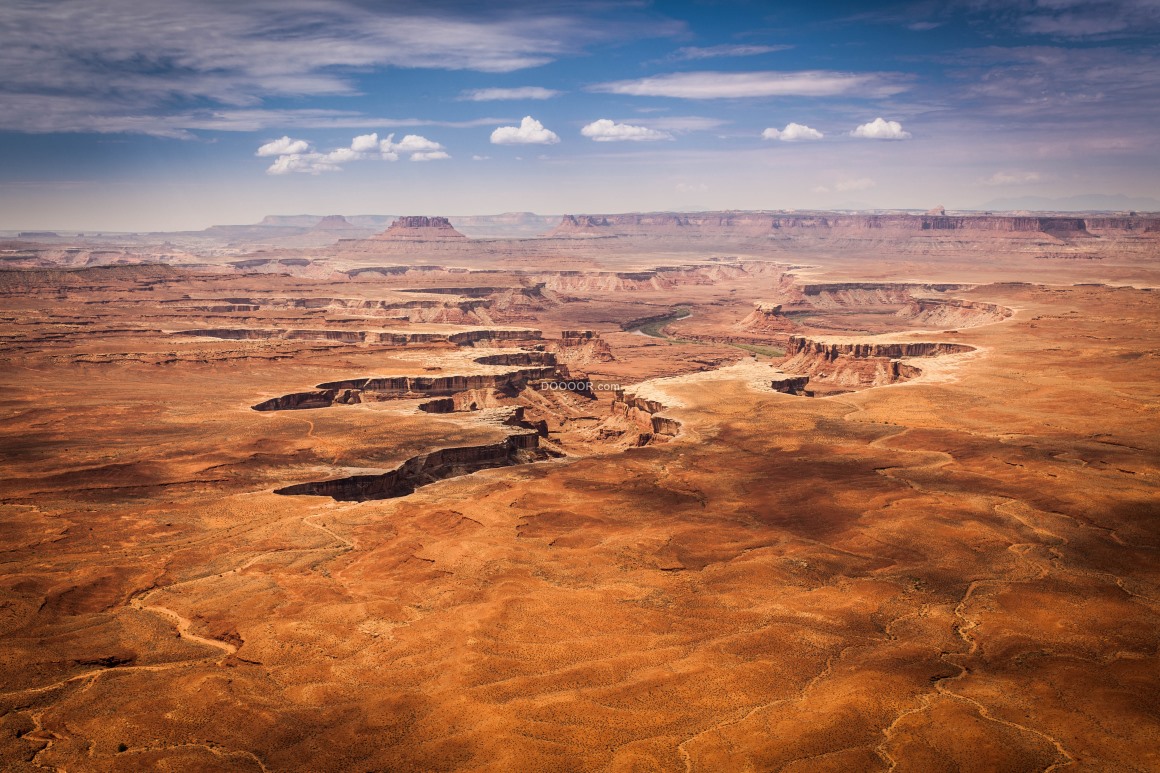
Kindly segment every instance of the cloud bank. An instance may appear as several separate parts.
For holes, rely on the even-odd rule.
[[[689,99],[716,99],[785,96],[802,96],[821,97],[851,94],[867,97],[884,97],[899,93],[908,87],[896,76],[880,73],[852,73],[832,71],[786,71],[736,72],[698,71],[665,74],[645,78],[604,83],[590,87],[589,91],[636,96],[650,96]]]
[[[504,88],[488,88],[471,90],[462,93],[460,99],[464,101],[490,101],[513,100],[544,100],[557,96],[563,92],[557,90],[540,87],[528,86],[530,87]]]
[[[776,45],[772,46],[760,45],[725,44],[709,47],[683,47],[677,50],[670,58],[677,60],[700,60],[713,58],[753,56],[785,50],[793,47],[789,45]]]

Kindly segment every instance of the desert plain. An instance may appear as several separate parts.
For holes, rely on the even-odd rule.
[[[1106,771],[1160,770],[1160,217],[1136,216],[736,213],[565,216],[534,236],[480,220],[467,236],[437,214],[400,218],[384,231],[357,231],[339,216],[281,232],[274,226],[187,236],[10,239],[0,254],[0,525],[0,766],[7,770]]]

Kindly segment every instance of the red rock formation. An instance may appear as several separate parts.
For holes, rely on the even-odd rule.
[[[396,219],[387,230],[375,236],[375,240],[388,240],[425,241],[455,239],[467,239],[464,235],[455,230],[446,217],[403,216]]]
[[[1011,309],[996,304],[962,300],[917,299],[911,301],[896,313],[896,316],[909,320],[917,325],[948,328],[965,328],[994,323],[1010,317],[1013,313]]]
[[[556,353],[559,360],[571,365],[586,364],[597,362],[610,362],[615,359],[607,342],[600,338],[598,334],[589,330],[563,330],[559,341],[551,341],[546,345]]]
[[[618,391],[611,405],[611,414],[613,418],[622,420],[642,431],[636,441],[636,445],[645,445],[657,439],[665,439],[679,435],[681,423],[658,413],[665,408],[661,403]]]
[[[813,354],[829,360],[834,360],[841,356],[860,358],[882,357],[889,358],[936,356],[974,351],[974,347],[963,344],[943,342],[838,342],[812,339],[800,336],[790,336],[787,357],[791,357],[801,354]]]
[[[805,389],[810,379],[808,376],[778,376],[771,380],[771,388],[775,391],[782,393],[798,395],[812,395]]]
[[[794,330],[798,327],[794,322],[782,314],[782,305],[765,302],[758,302],[751,313],[734,327],[739,330],[756,333],[786,333]]]
[[[917,377],[922,370],[905,362],[900,358],[930,357],[974,351],[974,347],[962,344],[939,342],[871,342],[815,340],[799,336],[790,336],[786,359],[776,367],[785,373],[808,377],[812,390],[803,390],[804,394],[811,395],[819,392],[818,386],[829,387],[861,388],[891,384]]]

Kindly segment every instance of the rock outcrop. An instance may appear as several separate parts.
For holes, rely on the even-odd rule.
[[[559,341],[549,341],[546,346],[557,355],[559,361],[572,365],[584,365],[600,362],[610,362],[615,359],[607,342],[592,330],[562,330]]]
[[[656,440],[665,440],[676,436],[680,433],[681,423],[660,414],[664,407],[661,403],[621,391],[617,391],[610,409],[613,425],[622,424],[637,431],[633,444],[639,446],[646,445]],[[619,432],[606,423],[602,430],[607,436]]]
[[[974,347],[948,342],[872,342],[819,340],[798,336],[790,336],[786,359],[776,366],[782,373],[795,376],[808,376],[809,390],[802,384],[801,393],[810,396],[895,383],[921,376],[921,369],[903,360],[911,358],[926,358],[974,351]]]
[[[798,327],[795,323],[783,314],[783,304],[764,302],[757,302],[753,311],[735,326],[737,330],[754,333],[779,334],[789,333]]]
[[[948,328],[964,328],[975,327],[1001,321],[1010,317],[1013,313],[1011,309],[997,304],[963,300],[916,299],[909,302],[895,314],[919,326]]]
[[[808,376],[789,376],[779,375],[771,380],[771,388],[775,391],[786,394],[803,395],[812,396],[812,392],[808,392],[806,388],[810,380]]]
[[[873,358],[877,357],[894,358],[927,357],[970,352],[976,350],[972,346],[948,342],[869,342],[816,340],[801,336],[790,336],[786,357],[792,357],[802,354],[817,356],[831,361],[843,356],[855,358]]]
[[[281,397],[273,398],[252,406],[253,410],[260,411],[275,411],[325,408],[337,404],[356,404],[362,402],[360,391],[349,389],[321,389],[313,391],[289,394]]]
[[[291,330],[276,328],[208,328],[178,331],[174,335],[215,338],[226,340],[298,340],[325,341],[354,344],[402,346],[410,344],[431,344],[448,343],[460,346],[473,346],[477,343],[497,344],[528,343],[540,341],[541,331],[524,329],[487,329],[469,330],[452,333],[437,333],[413,331],[374,330],[368,331],[340,330]]]
[[[797,288],[798,301],[801,305],[822,309],[879,307],[891,305],[898,306],[908,303],[917,295],[927,295],[967,289],[967,285],[951,284],[871,283],[863,282],[804,283]]]
[[[372,399],[395,399],[431,396],[448,396],[469,390],[500,389],[514,393],[540,380],[567,377],[557,366],[525,368],[503,373],[442,376],[402,376],[358,379],[330,382],[318,385],[318,389],[357,390],[366,393],[373,393]]]
[[[467,239],[463,234],[454,229],[447,217],[403,216],[398,218],[383,232],[375,236],[375,240],[402,241],[436,241],[452,239]]]

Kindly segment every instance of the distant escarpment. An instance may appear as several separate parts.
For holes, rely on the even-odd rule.
[[[816,340],[801,336],[791,336],[787,350],[787,358],[805,354],[831,360],[841,357],[864,358],[884,357],[889,358],[918,357],[927,357],[970,352],[975,350],[973,346],[948,342],[869,342]]]
[[[383,232],[372,238],[379,240],[387,240],[422,241],[456,239],[467,239],[464,235],[456,230],[446,217],[411,216],[403,216],[398,218]]]
[[[962,328],[975,327],[1001,321],[1010,317],[1014,313],[1011,309],[997,304],[973,301],[960,300],[917,299],[909,301],[896,315],[918,325],[945,328]]]
[[[943,342],[875,342],[819,340],[799,336],[790,336],[786,358],[776,366],[780,372],[772,386],[778,391],[815,396],[896,383],[918,377],[922,371],[916,366],[903,360],[911,358],[927,358],[975,351],[974,347],[962,344]],[[809,390],[805,383],[785,382],[783,374],[808,377]]]
[[[549,235],[555,237],[658,237],[679,235],[683,237],[722,235],[791,237],[797,234],[819,235],[829,233],[836,235],[864,234],[933,236],[957,232],[981,235],[1049,237],[1059,239],[1087,238],[1095,231],[1101,234],[1142,234],[1160,230],[1160,217],[1111,218],[1050,215],[1043,216],[1002,214],[944,215],[935,210],[926,214],[840,214],[829,212],[714,212],[692,213],[640,213],[613,215],[566,215]]]
[[[303,330],[272,328],[208,328],[177,331],[175,335],[213,338],[227,340],[295,340],[318,341],[352,344],[402,346],[413,344],[435,344],[446,343],[461,346],[473,346],[477,343],[505,345],[526,344],[541,340],[541,331],[525,329],[489,329],[467,330],[451,333],[436,333],[412,331],[373,330],[369,331],[347,330]]]
[[[528,353],[528,362],[540,362],[540,367],[526,367],[506,372],[442,376],[407,376],[359,378],[318,384],[314,391],[295,393],[269,399],[252,406],[255,411],[271,411],[324,408],[333,405],[428,397],[450,397],[470,392],[485,393],[496,390],[512,397],[528,387],[534,387],[547,380],[569,379],[568,368],[556,364],[552,353]],[[426,410],[430,412],[446,412],[438,405]],[[502,359],[503,355],[496,355],[479,360]]]
[[[490,444],[442,449],[410,458],[400,466],[383,474],[361,475],[331,480],[304,483],[277,489],[274,494],[328,496],[336,500],[358,502],[400,497],[413,493],[417,488],[441,480],[471,474],[479,470],[525,464],[550,458],[553,454],[539,445],[540,436],[538,432],[522,432],[508,436],[502,441]]]
[[[970,285],[949,284],[841,282],[801,284],[796,289],[796,299],[799,305],[822,309],[851,308],[907,304],[917,295],[928,295],[968,289]]]

